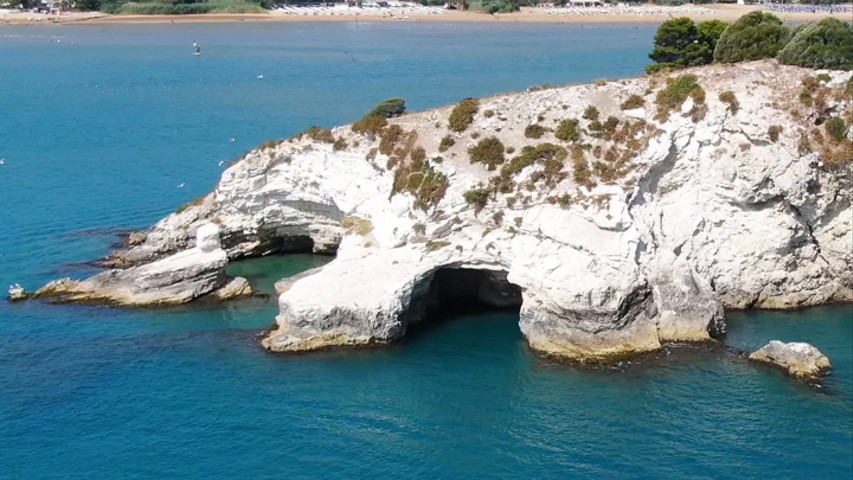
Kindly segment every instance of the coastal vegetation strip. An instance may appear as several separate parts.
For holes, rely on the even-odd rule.
[[[695,24],[692,19],[685,17],[668,20],[660,26],[655,35],[653,49],[649,56],[655,63],[647,67],[647,74],[715,63],[733,63],[771,58],[777,58],[781,63],[806,67],[848,70],[853,69],[853,24],[833,18],[826,18],[792,28],[785,26],[780,18],[771,13],[756,11],[745,15],[730,25],[718,20],[711,20]]]

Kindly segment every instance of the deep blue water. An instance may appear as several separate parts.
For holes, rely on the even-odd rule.
[[[269,355],[258,348],[258,334],[274,320],[275,305],[232,305],[220,308],[147,311],[0,302],[0,478],[619,478],[849,478],[853,462],[853,306],[830,307],[785,313],[731,313],[728,345],[751,350],[771,339],[811,341],[830,357],[836,367],[821,392],[798,384],[774,370],[758,367],[719,350],[681,349],[621,371],[583,371],[541,360],[527,351],[512,313],[486,313],[439,320],[401,344],[387,349],[285,357]],[[311,124],[331,126],[357,119],[376,102],[391,96],[405,97],[413,110],[545,83],[562,84],[642,73],[655,27],[551,25],[403,24],[242,24],[228,25],[0,27],[0,183],[0,287],[16,281],[33,288],[56,276],[84,276],[93,270],[79,264],[108,253],[114,229],[142,228],[213,187],[222,169],[216,163],[234,158],[262,141],[289,136]],[[233,266],[263,289],[282,276],[328,260],[307,255]],[[204,56],[190,56],[193,40],[201,42]]]

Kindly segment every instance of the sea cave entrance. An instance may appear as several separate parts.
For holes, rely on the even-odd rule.
[[[450,267],[443,267],[426,276],[414,289],[412,301],[405,315],[408,325],[406,336],[419,335],[430,328],[458,317],[494,311],[513,314],[516,319],[522,303],[522,291],[520,287],[508,281],[507,271]]]

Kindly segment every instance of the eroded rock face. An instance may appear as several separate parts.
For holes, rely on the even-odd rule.
[[[815,347],[809,343],[797,342],[786,343],[774,340],[749,355],[749,359],[774,365],[784,370],[790,375],[797,378],[808,380],[818,379],[831,369],[831,364],[828,358]]]
[[[329,131],[334,144],[305,136],[255,150],[225,171],[213,194],[156,224],[143,242],[114,258],[129,265],[148,262],[193,243],[191,232],[211,220],[222,226],[222,246],[230,258],[303,248],[337,252],[337,258],[323,267],[280,284],[278,327],[262,343],[271,350],[288,351],[393,342],[426,314],[432,286],[439,270],[466,269],[494,273],[521,292],[520,329],[532,347],[554,355],[583,359],[653,350],[668,341],[707,341],[725,330],[723,308],[789,308],[853,300],[853,174],[851,164],[825,153],[831,145],[814,125],[819,116],[853,114],[844,90],[850,72],[828,72],[825,110],[808,109],[798,102],[802,81],[816,72],[768,61],[691,69],[704,92],[663,113],[654,101],[666,82],[648,77],[481,99],[478,113],[466,131],[457,134],[446,127],[451,107],[399,117],[377,133],[355,133],[348,125]],[[491,168],[482,163],[471,163],[469,149],[490,136],[507,147]],[[619,105],[633,93],[644,98],[645,106],[624,112]],[[574,118],[578,138],[554,132]],[[738,100],[738,109],[718,98],[729,89]],[[529,125],[543,126],[541,138],[530,138]]]
[[[147,264],[127,269],[113,269],[102,272],[86,280],[78,281],[66,278],[50,282],[32,295],[36,298],[41,297],[66,302],[93,302],[127,306],[173,305],[185,303],[213,292],[216,299],[223,300],[240,296],[251,295],[251,289],[244,278],[229,280],[225,274],[225,267],[228,261],[226,253],[219,246],[219,228],[209,223],[198,228],[195,247]]]

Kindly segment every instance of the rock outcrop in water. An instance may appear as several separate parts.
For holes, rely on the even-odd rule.
[[[338,252],[335,261],[280,286],[278,325],[262,342],[276,352],[394,342],[433,308],[459,299],[520,308],[520,328],[533,349],[578,360],[653,350],[665,342],[707,340],[724,332],[723,308],[790,308],[853,300],[853,178],[848,139],[830,138],[822,125],[829,117],[852,117],[848,72],[827,72],[817,81],[816,72],[767,61],[730,66],[716,65],[673,75],[630,79],[492,97],[469,103],[454,114],[453,131],[447,127],[452,106],[386,120],[371,119],[331,130],[313,129],[296,138],[264,145],[225,170],[214,192],[156,224],[138,244],[109,258],[112,265],[160,265],[146,263],[191,246],[196,227],[211,220],[222,227],[222,244],[231,259],[290,251]]]
[[[811,344],[799,342],[786,343],[774,340],[749,355],[749,359],[774,365],[784,370],[790,375],[797,378],[808,380],[814,380],[819,378],[831,369],[831,363],[827,357]]]
[[[62,302],[94,302],[125,306],[149,306],[182,304],[205,296],[220,301],[253,294],[245,278],[228,279],[224,271],[229,259],[220,244],[218,226],[211,224],[204,224],[196,227],[196,243],[195,247],[146,264],[126,269],[111,269],[98,274],[86,280],[78,281],[67,278],[51,282],[32,294],[32,298],[47,298]]]

